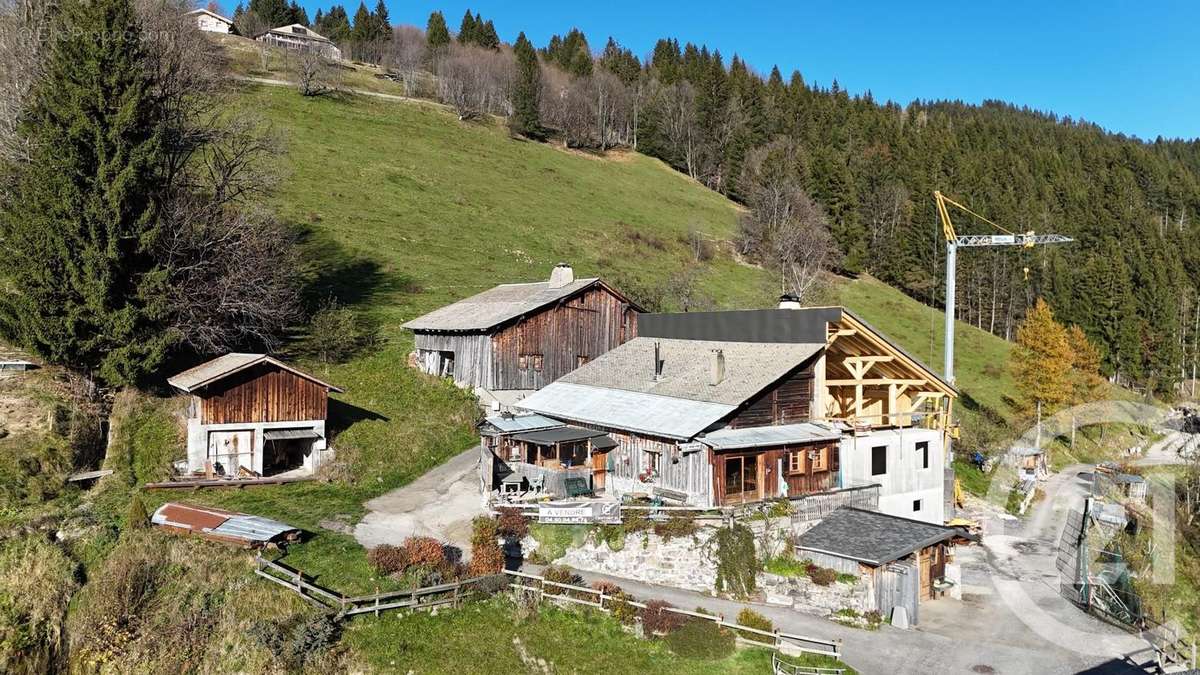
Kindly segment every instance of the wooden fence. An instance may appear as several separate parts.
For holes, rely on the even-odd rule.
[[[720,615],[714,615],[671,607],[664,607],[663,611],[713,622],[720,626],[733,629],[738,632],[738,643],[776,650],[789,649],[841,659],[842,653],[841,640],[820,638],[776,631],[766,631],[727,621]],[[640,609],[646,607],[646,603],[607,594],[597,589],[551,581],[542,576],[515,571],[505,571],[515,579],[509,586],[518,595],[522,592],[533,594],[540,600],[547,599],[591,607],[607,613],[612,611],[613,603],[622,602]],[[756,637],[752,638],[745,637],[746,633]]]
[[[300,571],[258,556],[258,568],[255,572],[259,576],[291,590],[313,604],[335,613],[339,618],[363,614],[373,614],[377,616],[384,611],[403,609],[416,610],[428,610],[440,607],[457,607],[467,595],[489,580],[503,575],[484,576],[438,585],[359,596],[347,596],[319,586],[306,579]]]
[[[546,599],[587,606],[610,614],[614,602],[621,601],[639,609],[647,607],[645,603],[612,596],[596,589],[550,581],[543,576],[508,570],[500,574],[426,587],[401,590],[361,596],[347,596],[312,583],[301,571],[258,556],[255,574],[296,593],[309,602],[335,614],[339,618],[365,614],[379,616],[380,612],[396,610],[427,610],[439,607],[457,607],[484,584],[506,575],[514,579],[507,585],[517,595],[524,592],[535,595],[538,600]],[[739,643],[776,650],[791,650],[842,658],[842,640],[818,638],[776,631],[770,632],[727,621],[721,615],[713,615],[665,606],[664,611],[709,621],[737,631]],[[747,639],[746,633],[756,637]]]
[[[774,675],[842,675],[846,669],[836,668],[826,668],[800,665],[789,663],[780,659],[777,653],[772,655],[772,668]]]

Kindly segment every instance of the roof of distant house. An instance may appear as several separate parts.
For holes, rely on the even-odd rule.
[[[756,447],[811,443],[837,440],[841,438],[842,433],[840,429],[831,424],[814,422],[772,426],[721,429],[708,433],[697,440],[717,450],[727,450]]]
[[[586,278],[575,280],[560,287],[552,287],[549,281],[503,284],[438,309],[405,323],[402,327],[417,331],[463,332],[485,331],[517,318],[531,314],[547,306],[565,299],[593,286],[599,284],[618,295],[621,295],[598,278]]]
[[[332,41],[309,28],[301,24],[296,23],[269,29],[255,36],[259,37],[268,33],[328,43],[332,43]]]
[[[855,560],[877,567],[892,562],[921,549],[962,535],[962,531],[954,528],[852,507],[840,507],[824,518],[821,522],[799,537],[797,548]]]
[[[204,8],[199,8],[188,12],[188,15],[192,15],[203,14],[212,17],[230,25],[234,24],[232,20],[224,16]]]
[[[284,363],[266,354],[248,353],[229,353],[178,374],[168,379],[170,385],[185,392],[190,393],[248,368],[261,364],[269,364],[292,373],[336,392],[342,392],[342,389],[321,380],[305,372]]]

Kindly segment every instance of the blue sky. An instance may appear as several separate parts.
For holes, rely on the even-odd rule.
[[[869,89],[878,100],[949,98],[975,103],[990,97],[1091,121],[1109,129],[1150,139],[1157,136],[1194,138],[1200,134],[1200,2],[980,2],[931,5],[909,2],[819,2],[711,1],[507,2],[492,0],[453,3],[391,0],[388,5],[392,22],[424,25],[430,11],[441,8],[454,31],[467,7],[494,20],[502,39],[511,42],[522,29],[539,48],[553,35],[577,26],[585,32],[594,49],[601,49],[610,34],[640,55],[648,53],[657,38],[669,36],[718,48],[727,58],[736,52],[761,73],[777,63],[785,75],[798,68],[808,82],[826,86],[836,78],[841,86],[855,94]],[[329,2],[305,2],[310,15]],[[356,0],[346,6],[353,16]]]

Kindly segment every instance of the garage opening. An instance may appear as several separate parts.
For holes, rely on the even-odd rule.
[[[263,476],[272,476],[305,469],[306,459],[311,456],[314,442],[322,437],[312,429],[271,429],[264,432],[264,457]]]

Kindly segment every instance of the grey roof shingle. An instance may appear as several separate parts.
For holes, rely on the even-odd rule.
[[[832,425],[814,422],[772,426],[720,429],[707,434],[697,440],[717,450],[723,450],[837,440],[841,438],[841,431]]]
[[[551,384],[516,403],[521,408],[560,419],[680,440],[688,440],[734,411],[736,406],[607,388],[567,383],[560,380]]]
[[[961,532],[953,528],[851,507],[840,507],[799,538],[797,549],[825,553],[878,566],[892,562],[920,549],[952,538]]]
[[[563,299],[598,282],[599,278],[586,278],[577,280],[559,288],[550,288],[548,281],[499,285],[491,289],[443,307],[405,323],[402,327],[416,331],[483,331]]]
[[[559,382],[734,406],[740,405],[819,352],[824,344],[732,342],[639,337],[607,352],[561,378]],[[725,377],[718,385],[709,385],[712,353],[716,348],[723,351],[725,362]],[[661,379],[654,378],[654,349],[657,342],[660,346],[660,356],[664,362]]]
[[[337,392],[344,391],[339,388],[265,354],[249,353],[228,353],[173,376],[167,379],[170,385],[188,393],[260,363],[268,363]]]

